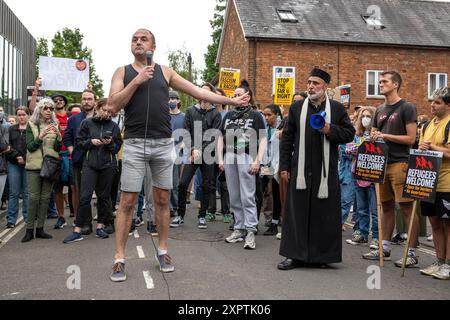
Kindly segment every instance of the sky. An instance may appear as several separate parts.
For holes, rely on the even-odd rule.
[[[138,28],[145,28],[151,30],[156,38],[157,47],[155,51],[155,62],[168,66],[167,51],[180,49],[184,46],[192,55],[194,67],[204,69],[204,56],[208,45],[212,43],[212,29],[209,22],[214,17],[215,0],[119,0],[78,0],[74,1],[62,0],[40,0],[36,2],[27,0],[5,0],[6,3],[36,39],[42,37],[47,38],[50,42],[56,32],[66,27],[71,28],[79,28],[84,37],[84,45],[92,49],[94,62],[97,73],[103,81],[103,89],[108,96],[112,75],[119,66],[130,64],[133,60],[130,48],[132,35]]]

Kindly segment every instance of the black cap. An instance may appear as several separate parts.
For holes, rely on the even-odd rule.
[[[175,91],[170,91],[169,94],[169,99],[171,98],[180,99],[178,93]]]
[[[56,93],[52,95],[51,98],[53,100],[58,97],[62,98],[65,102],[65,106],[69,105],[68,104],[68,100],[64,95],[57,93]]]
[[[330,83],[331,79],[331,78],[330,74],[325,71],[322,70],[318,68],[313,68],[310,74],[310,76],[318,77],[325,81],[328,85]]]

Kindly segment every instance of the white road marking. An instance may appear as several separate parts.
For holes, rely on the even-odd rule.
[[[11,232],[11,229],[6,229],[1,233],[0,234],[0,238],[1,238],[6,235],[10,230]],[[17,226],[23,221],[23,217],[20,217],[17,222],[16,224]]]
[[[25,227],[25,223],[22,223],[14,228],[12,232],[7,235],[4,239],[1,239],[0,245],[0,249],[1,248],[6,245],[6,243],[10,240]]]
[[[147,289],[152,290],[150,289],[154,289],[154,283],[149,271],[143,271],[144,278],[146,283]]]
[[[142,246],[137,246],[138,255],[140,259],[145,259],[145,256]]]
[[[135,239],[139,239],[140,237],[139,232],[138,234],[138,230],[135,230],[134,233],[134,237]]]

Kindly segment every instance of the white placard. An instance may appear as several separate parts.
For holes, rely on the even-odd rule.
[[[41,57],[39,59],[39,77],[42,78],[41,90],[48,90],[70,92],[82,92],[87,88],[89,81],[89,63],[85,60],[78,60],[65,58]]]

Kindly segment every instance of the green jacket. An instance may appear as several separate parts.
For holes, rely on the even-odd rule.
[[[43,141],[39,139],[40,132],[44,131],[49,124],[41,123],[39,127],[35,124],[29,121],[27,126],[26,133],[26,142],[27,148],[26,167],[25,165],[26,170],[41,170],[42,166],[43,159],[43,155],[48,155],[53,157],[59,159],[59,152],[63,144],[57,140],[57,135],[53,133],[46,136]]]

